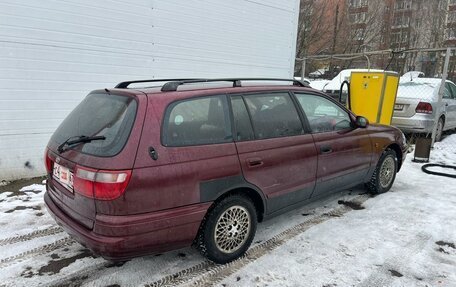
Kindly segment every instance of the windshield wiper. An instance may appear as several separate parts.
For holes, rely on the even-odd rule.
[[[92,137],[81,135],[82,136],[71,137],[66,140],[60,145],[59,145],[57,150],[58,150],[59,153],[63,153],[65,151],[69,148],[65,149],[65,146],[69,146],[68,147],[78,144],[83,143],[87,143],[96,140],[104,140],[107,138],[104,136],[92,136]]]

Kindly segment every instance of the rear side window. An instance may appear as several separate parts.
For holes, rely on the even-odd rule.
[[[328,132],[346,129],[351,127],[351,120],[349,114],[336,104],[329,100],[322,97],[310,94],[305,94],[295,93],[298,101],[304,111],[310,126],[313,133]]]
[[[304,133],[303,127],[295,107],[288,93],[270,93],[268,94],[262,94],[248,95],[244,97],[248,109],[251,116],[256,139],[263,139],[299,135]]]
[[[211,96],[209,97],[197,98],[180,101],[174,103],[169,106],[165,115],[163,133],[163,144],[166,146],[180,146],[199,145],[225,143],[232,141],[231,125],[229,115],[227,108],[227,101],[225,96]]]
[[[76,138],[80,136],[105,136],[106,140],[98,140],[87,143],[81,143],[72,148],[86,154],[107,157],[116,155],[122,150],[128,139],[136,116],[137,104],[134,98],[126,96],[103,94],[89,94],[67,117],[58,128],[50,139],[60,145],[69,138]]]
[[[248,112],[243,99],[239,96],[235,96],[237,97],[232,97],[231,101],[234,121],[236,134],[235,137],[237,141],[252,140],[254,139],[254,135],[253,130]]]

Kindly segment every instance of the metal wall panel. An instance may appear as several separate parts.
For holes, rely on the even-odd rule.
[[[44,173],[42,155],[47,141],[61,121],[81,100],[90,90],[113,86],[122,80],[167,77],[291,77],[293,73],[299,0],[274,1],[270,0],[234,0],[230,1],[214,0],[139,0],[131,1],[109,0],[65,0],[57,1],[1,0],[0,5],[0,180],[36,176]]]

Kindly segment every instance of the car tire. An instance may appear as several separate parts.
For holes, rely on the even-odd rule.
[[[390,149],[386,149],[383,153],[380,158],[373,174],[370,181],[366,183],[366,187],[371,193],[376,194],[380,194],[389,191],[394,182],[396,176],[398,164],[397,161],[397,156],[395,151]]]
[[[443,130],[444,126],[444,122],[442,117],[440,117],[438,121],[436,132],[435,142],[439,142],[442,138]]]
[[[241,195],[236,194],[224,198],[214,204],[205,217],[201,225],[196,241],[196,246],[205,257],[218,264],[224,264],[236,259],[243,255],[249,247],[255,235],[257,224],[257,215],[255,207],[251,200]]]

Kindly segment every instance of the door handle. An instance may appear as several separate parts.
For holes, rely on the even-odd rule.
[[[251,158],[247,159],[247,165],[250,167],[259,167],[263,165],[264,163],[261,158]]]
[[[327,154],[332,152],[333,151],[331,147],[332,146],[321,146],[320,149],[321,154]]]

